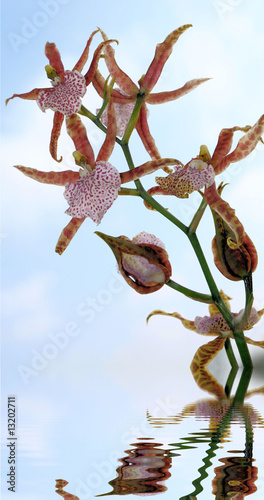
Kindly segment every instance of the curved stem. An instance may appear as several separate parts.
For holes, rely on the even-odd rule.
[[[170,280],[165,284],[168,286],[193,299],[194,300],[209,304],[214,302],[211,295],[208,295],[191,290],[177,283],[172,280]]]

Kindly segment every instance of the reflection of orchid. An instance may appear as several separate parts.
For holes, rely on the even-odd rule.
[[[151,495],[164,492],[168,489],[163,483],[171,476],[169,469],[171,468],[172,460],[168,452],[160,447],[160,443],[142,441],[132,444],[135,448],[125,451],[128,455],[118,460],[123,464],[117,468],[117,477],[108,483],[113,487],[113,491],[106,494],[98,495],[98,497],[112,495],[125,495],[129,494],[140,495]]]
[[[163,42],[157,45],[155,55],[145,75],[139,81],[139,85],[136,85],[125,72],[120,69],[115,59],[115,51],[107,44],[104,49],[106,57],[106,63],[109,71],[119,88],[113,90],[112,95],[113,102],[122,105],[116,108],[121,120],[124,116],[124,112],[122,106],[126,106],[125,112],[126,118],[126,122],[133,110],[133,106],[128,107],[128,104],[134,104],[140,95],[144,101],[141,107],[139,118],[136,125],[136,129],[147,151],[153,159],[159,159],[160,155],[153,138],[151,135],[148,127],[146,102],[150,104],[159,104],[168,102],[175,100],[189,92],[208,79],[195,79],[188,82],[181,88],[173,91],[154,93],[152,91],[158,80],[165,64],[172,52],[173,47],[179,38],[191,25],[189,24],[180,27],[169,34]],[[93,84],[99,94],[104,98],[104,92],[105,80],[97,69],[93,80]],[[106,35],[101,29],[102,36],[105,42],[109,40]],[[122,128],[120,133],[124,132],[124,128]]]
[[[131,240],[125,236],[121,236],[117,238],[98,232],[97,233],[110,247],[116,257],[119,270],[122,275],[128,284],[138,292],[142,294],[151,293],[158,290],[170,279],[171,273],[171,267],[164,244],[154,235],[143,232],[139,234]]]
[[[32,91],[22,94],[15,94],[6,100],[6,104],[11,98],[18,97],[29,100],[36,100],[41,110],[50,109],[54,111],[54,119],[50,145],[50,151],[53,158],[57,161],[62,161],[57,159],[57,144],[61,129],[64,120],[64,116],[70,116],[80,110],[81,106],[81,98],[85,95],[87,86],[91,83],[97,68],[99,59],[104,46],[112,41],[102,42],[95,51],[90,67],[84,76],[81,72],[88,59],[90,44],[97,30],[92,33],[80,58],[74,67],[72,71],[65,71],[59,51],[54,43],[46,43],[45,50],[45,54],[49,60],[50,64],[46,68],[48,76],[52,81],[52,88],[33,89]]]
[[[65,499],[63,500],[79,500],[79,496],[78,498],[77,496],[72,494],[65,491],[64,492],[64,487],[69,483],[66,481],[61,479],[57,479],[56,482],[55,488],[56,488],[55,492],[60,495]]]
[[[235,242],[229,237],[228,244],[231,248],[235,248],[239,246],[244,242],[245,236],[244,228],[236,216],[234,210],[222,199],[217,190],[214,180],[214,175],[219,175],[232,163],[242,160],[248,156],[256,147],[259,141],[262,141],[261,137],[264,132],[264,115],[262,115],[254,126],[236,127],[222,130],[219,135],[218,142],[212,157],[210,155],[206,146],[201,146],[199,157],[193,159],[184,166],[179,164],[176,168],[174,172],[165,177],[157,177],[156,180],[159,186],[149,189],[149,194],[162,194],[166,195],[171,194],[181,198],[186,198],[195,190],[199,190],[205,186],[204,195],[205,200],[212,209],[219,214],[228,226],[234,232]],[[232,145],[233,137],[235,131],[241,131],[245,132],[244,136],[239,140],[235,149],[229,154]]]
[[[234,450],[229,458],[218,458],[223,465],[214,469],[215,475],[212,482],[214,495],[216,499],[229,498],[238,498],[243,500],[244,496],[250,495],[256,491],[257,467],[253,465],[253,435],[255,427],[264,427],[264,420],[253,407],[249,404],[235,402],[236,397],[229,399],[222,396],[224,389],[219,392],[212,391],[216,397],[199,401],[185,406],[181,412],[176,415],[157,418],[148,413],[148,423],[154,427],[161,427],[174,424],[179,424],[188,417],[194,417],[199,421],[209,421],[208,429],[203,428],[197,433],[192,432],[177,442],[170,443],[170,452],[172,456],[176,456],[187,448],[197,448],[197,444],[207,442],[208,446],[203,461],[203,465],[198,469],[199,475],[193,482],[194,490],[188,495],[181,497],[180,500],[187,500],[191,498],[197,498],[199,494],[203,492],[202,482],[208,477],[208,470],[211,466],[218,450],[223,448],[223,443],[231,443],[231,426],[236,423],[245,429],[245,441],[244,456],[234,456]],[[254,394],[263,394],[263,386],[247,393],[244,397],[248,397]],[[221,385],[217,382],[218,390]],[[239,384],[243,381],[243,374]]]

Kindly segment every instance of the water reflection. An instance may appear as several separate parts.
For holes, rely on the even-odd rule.
[[[70,493],[64,491],[64,487],[69,483],[67,481],[62,479],[58,479],[57,481],[56,479],[55,489],[56,487],[55,492],[62,496],[64,499],[65,500],[80,500],[79,497],[76,496]]]
[[[170,436],[176,434],[176,428],[178,437],[172,442],[156,442],[156,438],[152,437],[144,438],[140,437],[130,445],[131,449],[125,450],[124,455],[119,460],[121,464],[116,469],[117,476],[109,481],[111,491],[95,496],[126,495],[154,495],[160,493],[166,493],[171,483],[168,479],[173,479],[172,465],[177,465],[187,450],[203,450],[199,457],[200,465],[193,471],[188,466],[188,490],[184,496],[177,495],[177,491],[173,491],[173,498],[180,500],[202,499],[206,480],[206,485],[208,489],[209,471],[212,497],[218,500],[223,500],[227,498],[241,500],[257,491],[256,481],[258,477],[258,470],[254,456],[254,429],[264,428],[264,418],[245,400],[254,395],[264,395],[264,386],[246,392],[251,375],[246,372],[242,373],[235,395],[231,396],[211,374],[203,365],[199,372],[194,372],[199,381],[199,387],[209,392],[210,396],[189,404],[176,414],[159,417],[147,411],[146,418],[149,426],[152,431],[150,435],[155,436],[163,428],[170,428]],[[68,482],[61,479],[56,481],[56,492],[66,500],[83,500],[70,493],[63,491]],[[238,428],[240,432],[237,443],[239,449],[234,449],[234,435]],[[186,423],[190,419],[190,428],[192,432],[186,431]],[[199,428],[194,432],[193,421],[198,422]],[[183,481],[179,478],[182,493]],[[229,382],[229,392],[232,386]]]
[[[216,495],[216,499],[233,498],[242,499],[246,496],[258,491],[255,482],[258,476],[257,477],[258,468],[252,465],[252,458],[232,456],[234,457],[225,457],[218,460],[224,465],[222,465],[214,469],[215,477],[212,483],[213,488],[212,492]]]
[[[194,417],[196,421],[208,422],[207,429],[203,428],[196,432],[191,432],[186,436],[182,436],[175,442],[166,445],[145,440],[132,444],[133,449],[125,451],[126,456],[120,459],[122,465],[117,468],[117,478],[108,482],[113,490],[100,496],[133,494],[148,495],[165,492],[167,488],[164,483],[172,475],[169,471],[173,459],[177,460],[188,449],[198,448],[201,443],[208,444],[201,458],[201,466],[193,474],[195,478],[192,482],[193,490],[178,500],[187,500],[197,498],[204,491],[203,482],[209,475],[209,470],[212,466],[214,457],[219,456],[220,466],[215,467],[211,473],[212,477],[212,494],[216,500],[222,500],[229,498],[241,500],[257,491],[255,483],[258,476],[258,468],[254,465],[253,450],[254,427],[264,428],[264,421],[260,414],[249,404],[244,401],[254,394],[264,394],[264,386],[249,392],[245,392],[251,375],[243,371],[234,397],[228,397],[225,390],[203,365],[202,373],[197,374],[199,381],[199,387],[205,388],[212,396],[187,405],[177,414],[164,417],[157,417],[147,412],[147,419],[155,434],[155,429],[173,425],[180,426],[183,420]],[[244,437],[239,450],[232,450],[232,428],[233,424],[244,430]],[[228,442],[228,450],[222,446]],[[220,456],[223,447],[225,456]],[[230,452],[230,456],[225,455]]]
[[[125,451],[126,456],[120,459],[121,465],[117,470],[117,477],[108,483],[114,489],[110,492],[99,496],[118,495],[137,494],[152,495],[156,493],[166,492],[167,488],[164,483],[171,475],[169,471],[171,467],[171,458],[168,453],[168,451],[161,448],[162,444],[144,440],[137,443],[132,444],[133,449]]]

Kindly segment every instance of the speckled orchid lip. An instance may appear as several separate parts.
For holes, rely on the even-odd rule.
[[[215,177],[214,167],[198,159],[195,159],[190,161],[188,165],[184,167],[181,165],[176,165],[174,168],[174,172],[165,177],[156,177],[157,184],[165,191],[180,198],[187,198],[193,191],[202,189],[204,187],[208,187],[213,184]]]
[[[76,71],[65,71],[64,77],[64,81],[57,80],[52,88],[47,91],[43,90],[38,94],[37,103],[42,111],[45,112],[47,108],[61,113],[64,115],[68,116],[79,111],[81,106],[81,98],[86,94],[86,86],[85,77],[80,72],[75,70]]]
[[[108,162],[98,161],[100,162],[96,162],[95,167],[91,173],[86,170],[80,170],[80,177],[75,184],[70,183],[66,184],[64,196],[71,207],[65,211],[69,216],[80,218],[89,217],[97,224],[99,224],[106,212],[111,206],[118,196],[118,192],[121,186],[121,181],[119,171]]]

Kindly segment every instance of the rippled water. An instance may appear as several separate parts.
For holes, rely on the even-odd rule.
[[[165,390],[154,399],[150,396],[147,407],[141,398],[128,392],[123,385],[106,377],[96,380],[83,394],[74,386],[63,387],[40,396],[35,393],[35,402],[31,409],[31,415],[26,415],[22,398],[17,396],[18,420],[16,450],[17,470],[16,487],[19,500],[58,498],[57,493],[64,498],[85,500],[98,496],[145,495],[163,494],[164,500],[200,498],[198,500],[235,498],[240,500],[250,495],[255,500],[264,498],[264,425],[263,406],[264,386],[258,385],[259,381],[256,377],[251,379],[251,385],[243,404],[232,404],[232,399],[222,399],[199,389],[191,377],[187,378],[187,369],[182,380],[175,381],[175,393]],[[6,442],[3,438],[2,448],[3,472],[6,473],[7,457]],[[3,488],[3,499],[10,498],[11,493],[6,491],[6,483]]]

